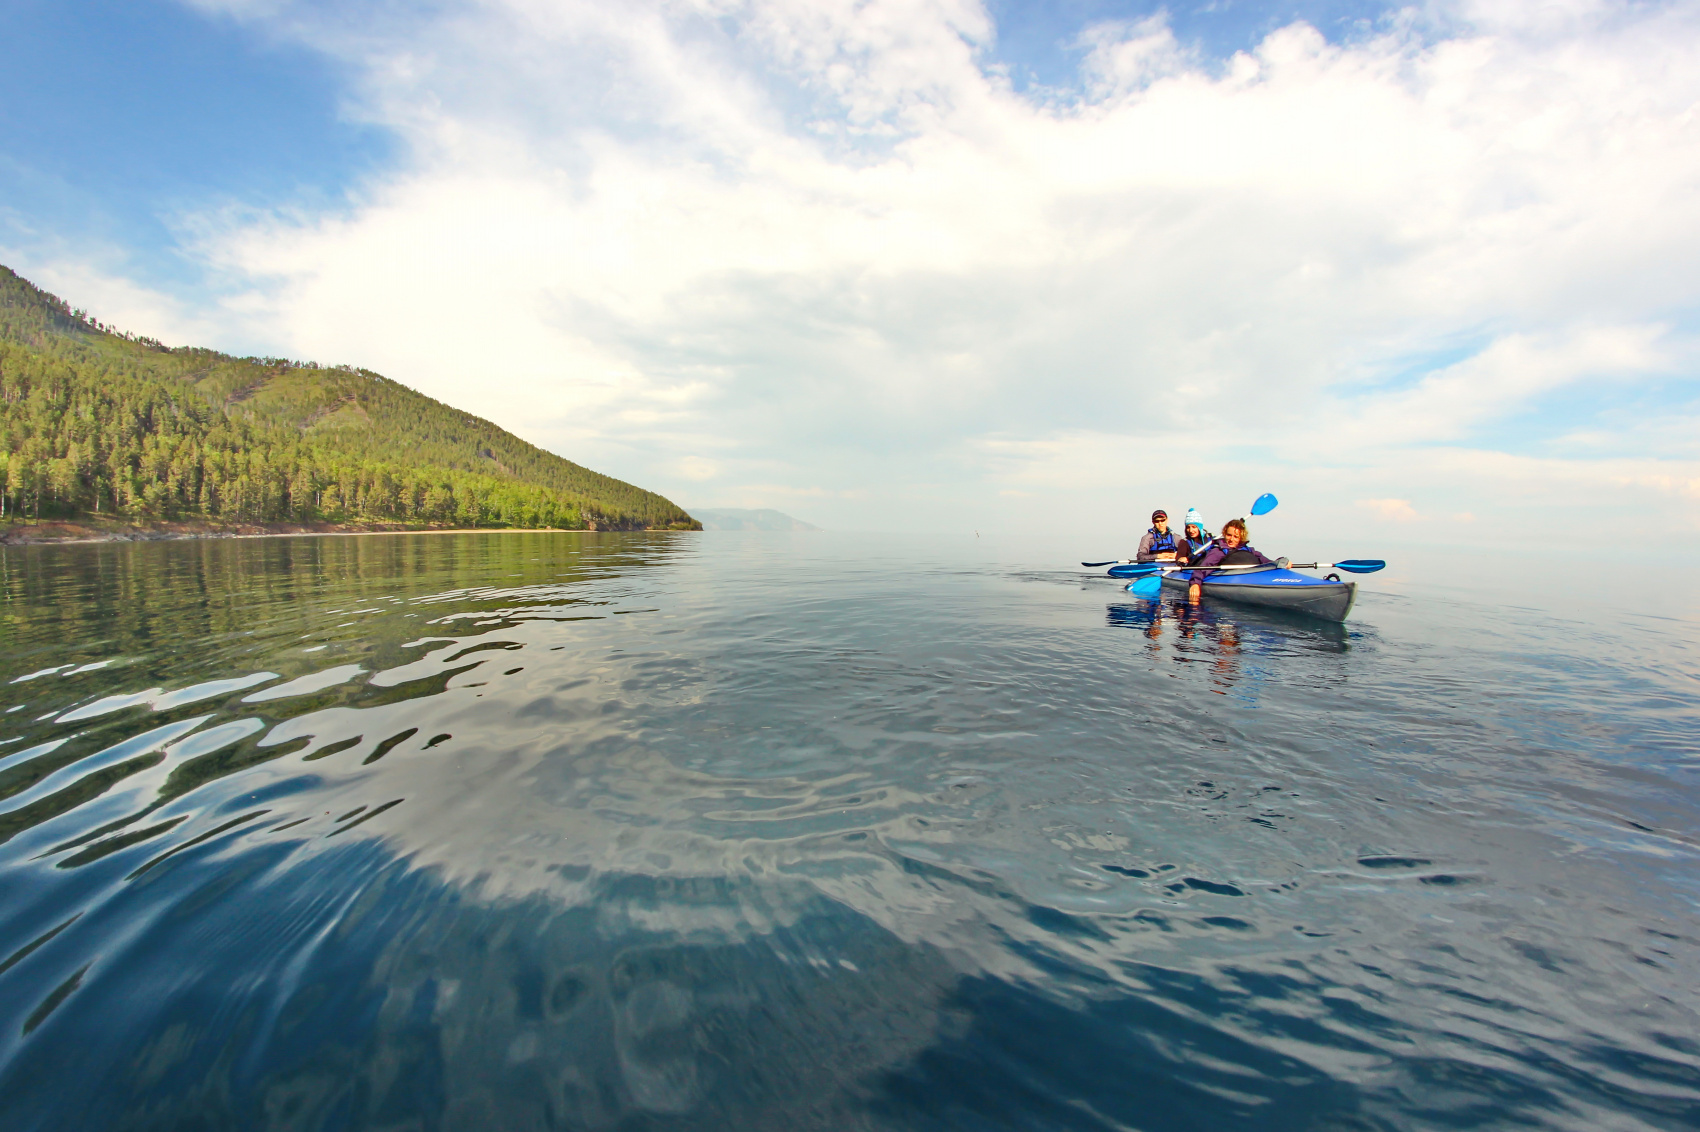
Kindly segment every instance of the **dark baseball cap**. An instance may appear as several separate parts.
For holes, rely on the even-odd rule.
[[[1153,522],[1159,519],[1164,519],[1165,521],[1168,517],[1167,512],[1161,509],[1157,509],[1152,512],[1151,519]]]

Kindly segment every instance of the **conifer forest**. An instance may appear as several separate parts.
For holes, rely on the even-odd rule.
[[[165,346],[154,340],[118,332],[0,266],[0,519],[109,518],[140,522],[399,524],[427,527],[501,527],[583,529],[697,528],[699,524],[669,500],[534,447],[496,426],[364,369],[266,358],[235,358],[209,349]]]

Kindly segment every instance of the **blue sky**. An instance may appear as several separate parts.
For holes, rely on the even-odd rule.
[[[0,259],[107,320],[170,340],[371,366],[574,458],[701,506],[772,506],[836,527],[1086,523],[1147,493],[1236,497],[1250,466],[1311,494],[1315,523],[1389,523],[1410,537],[1474,522],[1543,530],[1619,504],[1681,527],[1700,528],[1700,417],[1692,334],[1700,291],[1700,143],[1685,115],[1700,97],[1700,10],[1694,4],[1338,3],[1144,4],[991,0],[503,0],[335,5],[312,0],[12,0],[0,10]],[[1228,454],[1187,470],[1202,442]]]
[[[1266,34],[1300,20],[1308,23],[1329,39],[1337,42],[1360,37],[1377,26],[1400,5],[1349,0],[1284,0],[1272,3],[1223,0],[1197,4],[1119,3],[1112,0],[1061,0],[1029,3],[1018,0],[1002,0],[987,6],[999,29],[994,56],[1009,67],[1010,78],[1021,88],[1031,83],[1068,88],[1076,83],[1082,53],[1078,45],[1081,30],[1103,23],[1136,22],[1164,12],[1178,39],[1197,46],[1206,56],[1219,60],[1255,46]]]
[[[193,284],[201,265],[180,255],[178,219],[216,207],[334,206],[359,179],[395,161],[394,137],[383,128],[351,121],[342,114],[349,74],[326,56],[230,19],[151,0],[10,0],[0,8],[0,198],[4,223],[76,244],[93,239],[135,252],[128,266],[141,279]]]

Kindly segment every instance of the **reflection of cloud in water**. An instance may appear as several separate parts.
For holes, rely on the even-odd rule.
[[[1118,955],[1138,939],[1168,953],[1177,927],[1224,935],[1182,904],[1151,908],[1160,887],[1056,886],[1055,869],[1070,858],[1127,860],[1128,839],[1081,828],[1065,811],[1038,825],[1020,812],[1041,802],[1013,783],[993,784],[999,755],[980,752],[983,774],[942,774],[928,766],[896,765],[878,751],[822,740],[806,761],[810,775],[775,772],[757,729],[721,738],[717,774],[689,766],[664,701],[683,687],[714,685],[714,673],[694,660],[645,654],[600,657],[591,677],[575,666],[564,677],[526,659],[557,639],[547,621],[507,622],[498,641],[441,641],[433,655],[377,674],[373,684],[442,688],[434,694],[368,708],[335,708],[294,719],[265,738],[268,744],[311,738],[307,759],[334,737],[358,734],[361,740],[324,760],[349,770],[369,764],[387,736],[407,731],[406,741],[382,754],[381,774],[350,788],[362,796],[407,799],[375,827],[402,857],[488,902],[544,895],[570,908],[593,903],[602,933],[669,933],[681,939],[732,943],[793,925],[800,910],[822,900],[865,917],[900,940],[937,946],[967,968],[1012,977],[1039,977],[1030,948],[1113,972]],[[645,889],[644,900],[602,886],[603,877],[650,876],[673,886],[738,877],[724,901],[666,899]],[[504,682],[463,668],[471,644],[493,665],[526,669]],[[1056,929],[1078,915],[1118,917],[1075,938]],[[1243,953],[1267,942],[1228,933],[1204,950]],[[438,732],[454,738],[424,758],[423,745]],[[1122,941],[1108,949],[1090,945],[1093,936]]]
[[[1315,1044],[1309,1020],[1275,1003],[1254,1009],[1241,1036],[1199,1012],[1250,987],[1150,966],[1132,972],[1141,995],[1105,995],[1101,981],[1052,969],[1050,980],[1003,979],[965,972],[936,947],[906,941],[834,903],[798,892],[786,923],[735,940],[606,924],[593,903],[565,905],[540,893],[487,902],[399,862],[368,841],[286,868],[275,848],[183,861],[167,880],[200,927],[195,963],[185,965],[169,918],[113,943],[56,1019],[62,1033],[79,1033],[78,1063],[103,1081],[70,1101],[51,1082],[53,1047],[31,1046],[7,1069],[8,1104],[21,1117],[54,1110],[79,1127],[116,1127],[119,1113],[153,1113],[158,1125],[321,1127],[333,1119],[358,1127],[519,1128],[548,1125],[606,1130],[661,1116],[683,1129],[911,1128],[915,1121],[1026,1126],[1075,1110],[1112,1124],[1187,1128],[1201,1105],[1222,1118],[1247,1119],[1282,1101],[1349,1112],[1366,1098],[1338,1078],[1357,1058],[1344,1046],[1326,1070],[1279,1050]],[[754,879],[602,876],[599,904],[662,909],[721,907],[772,899]],[[118,927],[125,911],[105,907],[91,930]],[[138,1000],[125,987],[156,988]]]
[[[533,896],[492,906],[458,901],[436,921],[420,924],[418,936],[392,943],[377,964],[380,979],[388,985],[383,1019],[428,1018],[442,1039],[446,1123],[465,1128],[511,1127],[528,1112],[549,1111],[568,1127],[611,1128],[639,1113],[687,1118],[689,1127],[857,1127],[860,1092],[919,1055],[940,1033],[943,1004],[957,973],[932,950],[915,948],[819,900],[794,908],[790,924],[733,942],[622,928],[611,934],[592,906],[567,907]],[[740,899],[726,882],[607,877],[604,898],[613,904],[659,907],[717,906]],[[431,965],[408,978],[420,937],[431,940]]]
[[[114,1127],[149,1111],[158,1127],[322,1127],[332,1119],[363,1127],[524,1128],[536,1123],[585,1128],[620,1128],[644,1114],[684,1118],[683,1128],[868,1127],[858,1112],[883,1075],[910,1063],[941,1034],[956,973],[933,949],[916,948],[822,901],[796,908],[792,924],[734,943],[627,929],[610,936],[592,905],[565,906],[540,894],[486,904],[397,862],[368,842],[283,871],[275,851],[251,851],[220,860],[187,859],[155,882],[175,887],[177,914],[195,913],[200,929],[194,961],[186,964],[170,919],[124,934],[122,908],[97,908],[87,930],[107,933],[107,946],[54,1018],[60,1036],[77,1034],[77,1063],[103,1086],[69,1097],[54,1082],[66,1045],[28,1045],[5,1068],[8,1108],[23,1127],[47,1112],[70,1118],[62,1127]],[[716,905],[738,898],[723,882],[605,877],[610,901],[650,907]],[[217,903],[199,902],[215,886]],[[125,991],[152,987],[140,1000]]]

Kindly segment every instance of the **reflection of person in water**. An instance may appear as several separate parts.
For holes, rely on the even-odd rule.
[[[1175,645],[1177,652],[1199,654],[1185,658],[1197,662],[1208,662],[1211,675],[1212,691],[1223,694],[1238,681],[1242,673],[1242,654],[1253,641],[1245,639],[1240,626],[1232,620],[1217,617],[1207,608],[1178,602],[1174,608],[1178,638]]]
[[[1154,642],[1160,640],[1163,630],[1163,606],[1159,603],[1142,604],[1137,606],[1114,604],[1107,607],[1107,621],[1110,625],[1136,628],[1146,637]]]
[[[1237,681],[1241,674],[1240,658],[1241,648],[1241,639],[1238,626],[1228,620],[1219,623],[1215,641],[1217,646],[1216,657],[1211,666],[1218,694],[1227,694],[1227,690]]]
[[[1110,625],[1136,628],[1147,641],[1143,650],[1151,662],[1158,662],[1165,651],[1163,643],[1165,606],[1160,602],[1141,603],[1136,606],[1113,604],[1107,608],[1107,620]]]
[[[1165,652],[1162,642],[1166,622],[1172,620],[1173,660],[1183,663],[1208,663],[1214,690],[1223,694],[1238,681],[1242,673],[1241,655],[1252,642],[1246,640],[1240,626],[1231,621],[1218,619],[1207,609],[1180,603],[1170,605],[1152,603],[1137,605],[1113,604],[1107,607],[1107,622],[1112,625],[1136,628],[1149,642],[1146,651],[1154,660]]]

